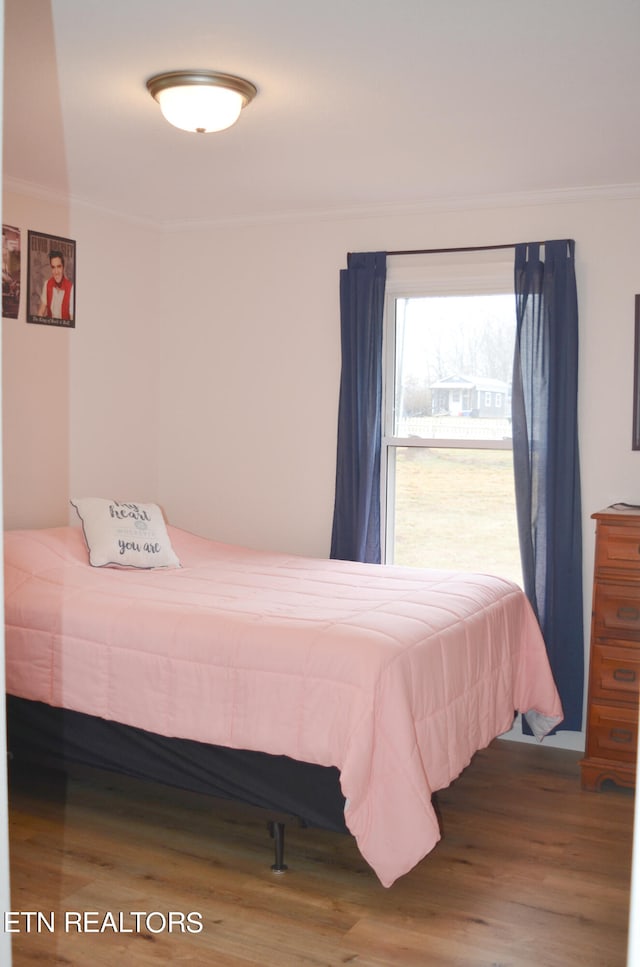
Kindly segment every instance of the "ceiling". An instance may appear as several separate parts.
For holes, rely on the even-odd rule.
[[[8,184],[77,200],[159,224],[401,210],[419,206],[471,204],[492,197],[640,185],[640,0],[359,0],[5,0],[4,176]],[[206,68],[238,74],[256,83],[259,93],[234,127],[218,134],[194,135],[169,127],[145,87],[147,76],[176,68]]]

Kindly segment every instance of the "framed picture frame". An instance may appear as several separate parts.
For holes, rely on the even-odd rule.
[[[21,237],[19,227],[11,226],[3,223],[2,230],[2,318],[17,319],[19,312],[21,285]]]
[[[634,344],[634,371],[633,394],[633,429],[632,450],[640,450],[640,295],[635,295],[635,321]]]
[[[75,328],[75,302],[77,261],[76,256],[76,242],[70,239],[29,230],[28,233],[27,322],[67,328]]]

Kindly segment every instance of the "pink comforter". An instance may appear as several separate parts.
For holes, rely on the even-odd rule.
[[[277,754],[339,768],[346,805],[345,818],[362,854],[386,887],[414,866],[437,842],[441,834],[430,796],[457,777],[475,753],[511,727],[515,710],[534,710],[558,722],[563,714],[537,624],[524,593],[507,581],[485,575],[403,569],[270,554],[212,542],[171,527],[169,533],[182,569],[143,571],[91,568],[81,530],[72,528],[5,533],[6,690],[16,696],[80,711],[166,735]]]

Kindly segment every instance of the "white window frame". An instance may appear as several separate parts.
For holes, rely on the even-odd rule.
[[[393,519],[389,519],[388,509],[395,501],[395,475],[392,471],[396,450],[401,447],[430,447],[476,449],[506,449],[512,445],[500,441],[420,438],[400,438],[393,435],[395,388],[395,301],[400,298],[457,295],[505,294],[514,293],[513,256],[505,256],[504,250],[485,250],[476,252],[469,252],[415,255],[390,258],[387,267],[383,337],[383,374],[380,509],[382,562],[392,563],[387,556],[388,547],[394,547]]]

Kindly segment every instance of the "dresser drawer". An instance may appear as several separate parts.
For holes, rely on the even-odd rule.
[[[605,569],[609,574],[612,570],[630,570],[636,572],[640,577],[640,526],[626,527],[601,525],[599,525],[595,561],[596,574],[600,569]]]
[[[593,615],[593,626],[594,634],[598,637],[616,636],[621,634],[640,640],[640,587],[631,585],[615,584],[601,581],[597,581],[594,588]]]
[[[600,789],[609,781],[631,789],[635,784],[638,738],[638,706],[640,695],[640,509],[620,504],[611,506],[592,515],[596,521],[595,572],[594,579],[589,686],[586,731],[586,754],[580,764],[583,789]]]
[[[592,757],[631,763],[636,763],[637,737],[637,710],[632,708],[618,707],[610,707],[593,702],[589,710],[588,731],[588,756]]]
[[[619,702],[626,702],[637,708],[640,689],[640,647],[595,643],[592,648],[590,678],[591,698],[595,701],[604,699]]]

